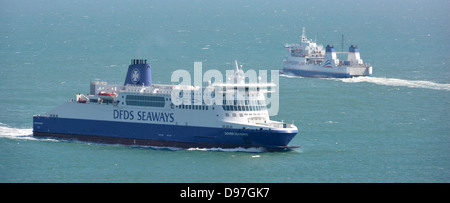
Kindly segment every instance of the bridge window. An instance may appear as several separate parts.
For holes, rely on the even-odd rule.
[[[165,98],[160,96],[151,96],[133,95],[127,95],[126,98],[126,103],[127,105],[138,106],[158,107],[164,107],[165,105]]]

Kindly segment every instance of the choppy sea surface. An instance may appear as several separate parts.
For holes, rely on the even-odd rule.
[[[450,2],[437,0],[369,1],[297,1],[277,0],[255,1],[251,0],[211,1],[204,0],[182,1],[105,1],[70,0],[66,1],[36,0],[0,1],[0,182],[450,182],[450,57],[448,53],[450,42]],[[279,79],[280,109],[274,120],[294,122],[300,132],[289,144],[302,146],[294,151],[271,153],[258,149],[184,149],[123,146],[50,139],[39,139],[32,137],[32,115],[42,114],[76,96],[76,92],[89,92],[89,82],[98,79],[117,84],[122,84],[131,58],[146,58],[152,63],[153,83],[170,84],[171,73],[178,69],[193,71],[193,62],[202,61],[204,70],[215,69],[225,72],[236,58],[245,69],[264,70],[281,70],[285,52],[283,44],[300,42],[301,27],[306,27],[306,34],[320,44],[333,44],[339,48],[343,34],[345,47],[355,44],[360,48],[362,59],[373,66],[373,77],[341,79],[320,79],[281,74]]]

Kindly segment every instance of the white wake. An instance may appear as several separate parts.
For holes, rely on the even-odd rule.
[[[0,138],[14,139],[17,140],[28,140],[43,141],[47,141],[58,142],[58,140],[50,138],[38,138],[33,136],[33,129],[31,128],[14,128],[2,123],[0,123]]]
[[[9,127],[2,123],[0,123],[0,138],[18,139],[35,140],[35,139],[32,135],[32,129],[30,129],[24,128],[26,129],[18,128],[13,128]]]
[[[407,87],[412,88],[421,88],[437,90],[441,90],[450,91],[450,84],[442,84],[429,81],[417,80],[409,80],[392,78],[374,77],[356,77],[352,78],[347,78],[335,79],[333,80],[338,80],[347,83],[359,83],[363,82],[372,83],[380,85],[391,86]]]
[[[265,149],[261,147],[257,147],[247,148],[238,147],[234,148],[190,148],[186,150],[193,151],[210,151],[227,152],[244,152],[257,153],[266,152],[266,149]]]
[[[410,80],[393,78],[377,77],[356,77],[352,78],[321,78],[324,79],[338,81],[348,83],[360,83],[364,82],[371,83],[379,85],[392,86],[404,87],[415,88],[420,88],[438,90],[450,91],[450,84],[445,84],[428,81],[420,80]],[[298,76],[288,73],[281,73],[280,76],[288,78],[303,78],[305,77]]]

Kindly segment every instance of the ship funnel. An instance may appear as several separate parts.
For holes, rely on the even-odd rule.
[[[359,50],[357,44],[356,46],[352,45],[349,47],[349,52],[353,52],[354,53],[359,52]]]
[[[335,50],[333,44],[332,46],[328,45],[327,44],[326,51],[327,52],[329,52],[332,53],[337,51]]]
[[[324,58],[325,62],[323,65],[323,66],[328,67],[333,67],[339,64],[339,59],[337,59],[336,49],[335,51],[334,46],[327,45],[325,54]]]
[[[129,65],[128,71],[125,80],[124,85],[128,85],[151,86],[152,84],[151,70],[151,66],[148,64],[146,59],[132,59],[131,61],[131,65]]]
[[[326,49],[325,58],[327,59],[331,59],[335,60],[337,59],[336,50],[335,51],[334,46],[327,45]]]
[[[350,61],[351,65],[359,65],[363,64],[363,62],[360,56],[360,55],[359,51],[358,46],[351,45],[349,48],[348,56],[347,61]]]

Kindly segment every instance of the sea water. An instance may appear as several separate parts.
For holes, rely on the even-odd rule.
[[[283,0],[251,1],[209,1],[205,0],[183,1],[84,1],[16,0],[0,2],[0,182],[450,182],[450,58],[447,51],[450,41],[450,23],[449,2],[436,0],[372,1],[291,1]],[[302,148],[286,152],[268,153],[261,149],[188,149],[124,146],[52,139],[40,139],[32,137],[32,115],[42,114],[83,92],[89,92],[89,82],[98,79],[114,84],[122,84],[131,58],[146,58],[152,66],[153,83],[170,84],[171,73],[179,68],[193,72],[193,63],[201,60],[204,69],[230,70],[236,58],[246,70],[280,70],[285,53],[284,44],[300,42],[301,27],[306,27],[307,36],[322,45],[333,44],[339,51],[343,34],[345,50],[352,44],[358,45],[363,61],[373,66],[373,77],[338,79],[307,78],[281,74],[279,82],[280,102],[279,113],[271,119],[293,123],[299,128],[299,134],[289,143]]]

